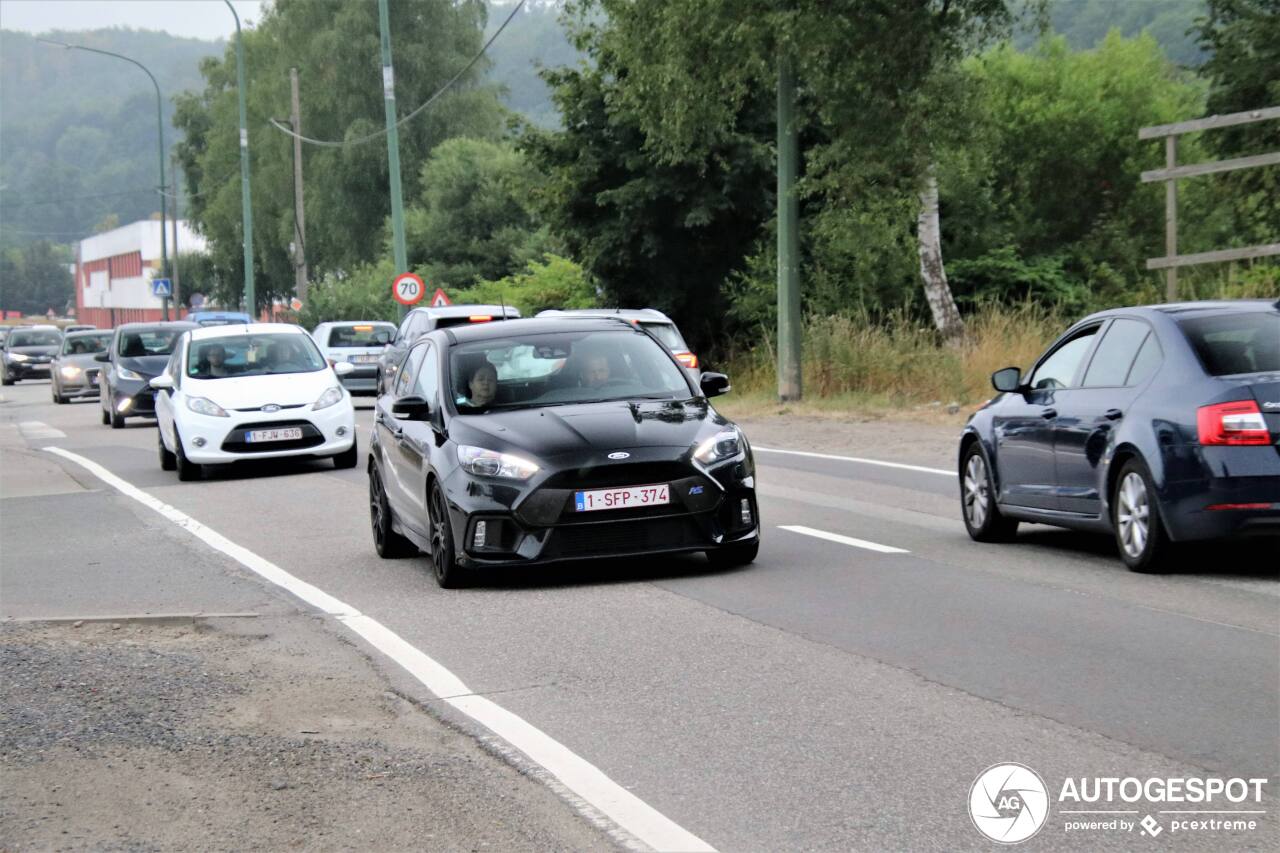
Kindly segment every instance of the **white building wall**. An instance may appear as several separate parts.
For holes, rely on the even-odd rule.
[[[143,220],[81,240],[81,263],[142,251],[143,264],[158,263],[161,258],[160,222],[156,220]],[[192,230],[184,220],[177,223],[178,248],[181,253],[204,253],[208,250],[204,237]],[[166,228],[169,252],[173,254],[174,223],[167,221]]]

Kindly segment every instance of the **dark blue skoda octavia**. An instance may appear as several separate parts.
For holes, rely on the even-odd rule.
[[[1134,571],[1155,572],[1166,566],[1171,543],[1244,535],[1280,535],[1280,302],[1244,300],[1173,304],[1099,312],[1076,323],[1043,354],[1025,378],[1017,367],[1004,368],[991,377],[998,394],[969,420],[959,444],[959,462],[962,514],[970,536],[977,541],[1008,541],[1023,521],[1114,533],[1123,561]]]

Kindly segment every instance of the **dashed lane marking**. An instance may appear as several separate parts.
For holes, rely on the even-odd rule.
[[[25,421],[19,423],[19,432],[28,440],[39,440],[65,438],[67,434],[40,421]]]
[[[114,474],[101,465],[75,453],[56,447],[43,449],[78,464],[110,486],[178,525],[206,544],[335,619],[407,671],[437,697],[489,730],[543,768],[561,785],[594,811],[602,814],[633,841],[631,849],[669,851],[711,851],[715,849],[609,778],[604,772],[528,722],[489,699],[474,693],[450,670],[371,617],[292,574]],[[578,802],[579,810],[589,814]]]
[[[843,461],[882,467],[920,472],[952,477],[958,477],[957,472],[950,470],[858,457],[764,447],[752,444],[752,450],[760,452],[798,456],[803,457]]]
[[[799,525],[779,525],[780,529],[799,534],[822,539],[850,546],[886,554],[904,554],[911,553],[907,550],[830,532]]]

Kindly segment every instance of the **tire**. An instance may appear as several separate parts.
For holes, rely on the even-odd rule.
[[[112,429],[121,429],[125,428],[126,424],[125,418],[111,409],[109,417],[109,422]]]
[[[1125,462],[1117,479],[1111,502],[1113,529],[1121,559],[1130,570],[1141,573],[1159,573],[1169,571],[1170,542],[1159,512],[1155,489],[1149,472],[1141,460],[1134,458]]]
[[[752,563],[758,555],[759,547],[759,538],[750,542],[729,544],[716,549],[705,552],[708,561],[714,569],[723,570],[738,568]]]
[[[359,457],[357,441],[353,438],[352,446],[347,450],[332,457],[335,469],[353,469],[358,465]]]
[[[67,404],[69,399],[68,397],[60,393],[56,385],[51,385],[52,391],[52,402],[59,405]]]
[[[180,481],[187,482],[201,480],[203,473],[203,466],[197,463],[190,462],[185,455],[180,436],[175,428],[174,432],[175,446],[174,454],[175,458],[175,467]]]
[[[108,412],[105,408],[102,408],[101,413],[101,421],[102,425],[109,425],[111,422],[111,418]]]
[[[1016,519],[1011,519],[1001,514],[995,499],[995,491],[988,464],[979,442],[975,441],[966,452],[960,470],[960,492],[961,514],[970,537],[975,541],[991,543],[1011,541],[1015,537],[1019,523]]]
[[[458,565],[446,500],[438,482],[433,482],[428,501],[428,510],[432,550],[431,556],[434,576],[439,586],[446,589],[455,589],[467,585],[466,571]]]
[[[177,460],[175,454],[167,449],[164,444],[161,430],[157,426],[158,446],[158,450],[160,466],[163,471],[174,471],[177,465]]]
[[[10,386],[14,385],[16,380],[11,377],[6,370],[0,378],[0,384],[6,386]]]
[[[416,555],[419,551],[412,542],[395,531],[392,522],[391,511],[380,476],[375,466],[371,465],[369,469],[369,486],[371,525],[376,553],[383,559],[393,559]]]

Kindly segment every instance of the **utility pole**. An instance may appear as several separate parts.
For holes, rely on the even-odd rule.
[[[776,125],[777,171],[778,395],[780,402],[797,401],[802,398],[802,326],[799,273],[798,199],[795,192],[798,169],[798,131],[795,121],[795,85],[794,70],[791,57],[782,55],[778,63],[777,112]]]
[[[408,267],[398,145],[398,136],[395,95],[387,0],[378,0],[385,113],[387,129],[388,163],[390,183],[394,260],[397,274],[406,272]],[[406,311],[405,306],[399,305],[399,313],[402,318]]]
[[[237,77],[239,120],[239,144],[241,164],[243,253],[244,259],[244,293],[245,309],[256,322],[258,315],[256,309],[256,297],[253,266],[253,232],[249,152],[246,99],[246,88],[243,35],[238,14],[229,0],[224,1],[233,14],[237,30],[236,45]]]
[[[173,209],[173,215],[171,219],[173,232],[172,291],[173,296],[174,318],[181,319],[181,295],[178,258],[179,254],[178,223],[180,216],[179,207],[181,182],[178,177],[178,159],[175,151],[171,158],[170,175],[174,178]]]
[[[294,180],[295,250],[295,291],[297,298],[305,303],[307,297],[308,277],[305,250],[305,216],[303,182],[302,150],[298,69],[294,66],[290,70],[291,92],[291,124],[294,134],[293,138]]]

